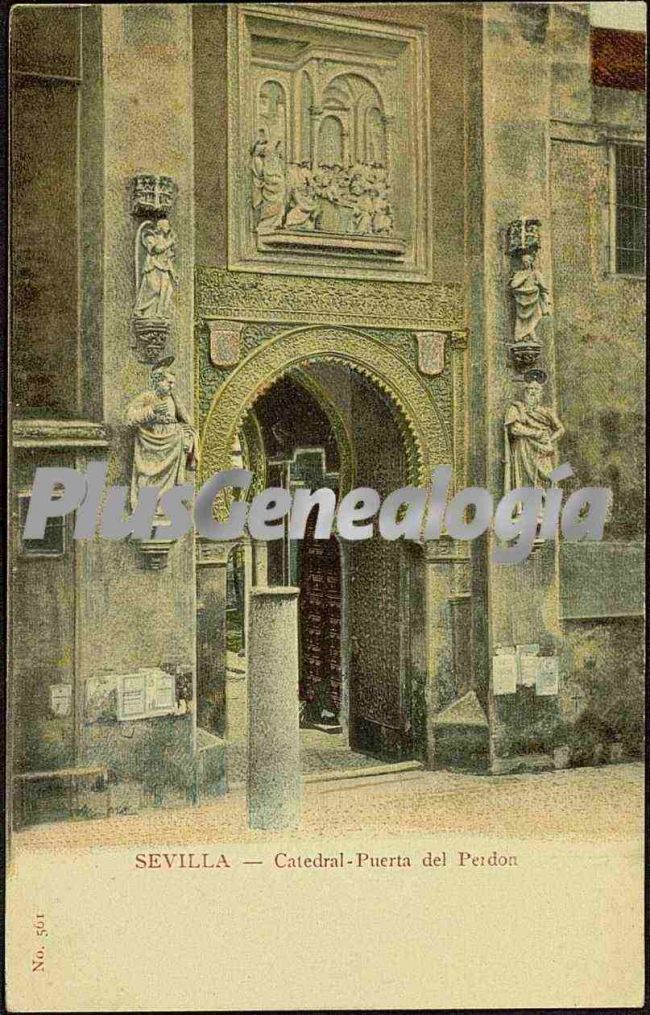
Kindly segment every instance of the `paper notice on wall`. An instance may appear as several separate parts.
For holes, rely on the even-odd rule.
[[[541,696],[549,696],[558,694],[559,686],[559,674],[558,659],[555,657],[543,657],[537,659],[536,695]]]
[[[521,686],[528,687],[536,687],[538,666],[540,661],[539,657],[533,654],[525,654],[520,656],[520,671],[519,682]]]
[[[502,652],[493,657],[492,682],[493,695],[516,694],[517,683],[518,661],[517,655],[512,652],[507,654]]]
[[[516,646],[519,659],[518,686],[527,687],[534,687],[536,683],[537,661],[537,657],[539,653],[540,644],[522,644]]]
[[[72,697],[72,684],[66,683],[64,684],[54,684],[50,685],[50,709],[53,715],[60,717],[64,717],[69,715],[71,711]]]

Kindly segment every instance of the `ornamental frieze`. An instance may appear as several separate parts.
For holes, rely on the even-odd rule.
[[[209,267],[197,267],[195,274],[195,310],[197,317],[207,320],[219,319],[292,323],[343,324],[371,327],[423,330],[455,330],[464,327],[463,291],[460,284],[397,283],[380,280],[368,281],[340,278],[294,277],[258,272],[231,271]]]

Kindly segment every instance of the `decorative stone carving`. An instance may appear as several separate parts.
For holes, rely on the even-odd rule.
[[[418,367],[422,374],[433,376],[441,374],[444,370],[445,356],[445,341],[447,336],[445,332],[427,331],[417,331],[416,335],[418,346]]]
[[[508,408],[505,419],[505,492],[522,487],[548,488],[551,484],[550,474],[556,466],[556,445],[566,431],[553,410],[541,405],[542,392],[547,376],[543,370],[534,369],[526,372],[523,399],[515,402]]]
[[[230,150],[230,264],[239,267],[241,260],[276,265],[279,273],[307,260],[319,275],[329,263],[332,272],[349,274],[356,266],[375,272],[377,263],[423,274],[428,270],[429,213],[426,182],[428,97],[425,76],[424,33],[420,30],[356,20],[331,13],[291,10],[287,4],[269,13],[267,5],[245,4],[229,11],[230,116],[235,138]]]
[[[134,338],[132,346],[138,361],[147,364],[153,364],[162,359],[167,351],[167,344],[171,329],[171,322],[167,320],[153,320],[134,316],[132,321]]]
[[[540,358],[542,348],[540,342],[519,342],[510,346],[510,353],[512,361],[516,369],[520,372],[535,366]]]
[[[171,177],[157,175],[149,173],[139,173],[132,180],[132,214],[138,217],[163,216],[171,211],[177,196],[177,185]]]
[[[257,94],[255,136],[251,151],[253,221],[259,237],[265,236],[267,242],[283,242],[275,233],[282,229],[285,239],[292,233],[313,232],[331,235],[331,245],[348,245],[343,238],[359,236],[390,237],[394,228],[389,173],[386,158],[390,147],[388,133],[394,118],[386,117],[381,89],[355,67],[355,73],[346,73],[348,61],[341,59],[328,60],[319,105],[313,105],[313,82],[323,65],[308,47],[306,55],[297,62],[289,58],[281,82],[269,74],[266,61],[258,71],[253,60],[253,73]],[[386,253],[404,253],[404,243],[375,245]]]
[[[386,168],[382,164],[358,162],[348,166],[321,163],[312,168],[308,161],[287,164],[277,142],[271,151],[265,129],[261,127],[251,150],[252,204],[255,227],[260,238],[273,245],[304,244],[344,248],[350,244],[344,237],[357,236],[390,237],[393,232],[393,213],[390,201],[390,182]],[[405,248],[401,241],[366,244],[364,249],[387,254],[403,254]],[[291,235],[302,232],[324,234],[311,240]]]
[[[521,268],[513,273],[509,284],[515,301],[516,311],[516,317],[514,339],[516,343],[528,341],[535,342],[536,329],[542,317],[550,314],[550,301],[548,288],[540,271],[535,268],[535,259],[533,254],[523,254],[521,260]]]
[[[162,494],[176,486],[184,483],[186,469],[196,470],[198,458],[197,436],[187,411],[173,391],[176,376],[169,370],[173,360],[172,356],[154,365],[151,372],[151,389],[141,393],[131,403],[127,412],[127,421],[135,430],[131,491],[131,508],[135,509],[140,489],[145,486],[157,486]],[[158,539],[140,543],[142,551],[151,555],[153,566],[160,566],[158,558],[172,543]],[[164,523],[164,516],[158,511],[156,518]]]
[[[173,299],[178,280],[175,268],[176,237],[168,217],[177,197],[177,186],[170,177],[141,173],[132,180],[132,213],[143,220],[138,227],[135,239],[135,282],[136,294],[132,318],[133,330],[132,346],[138,361],[149,364],[155,363],[167,353],[173,313]]]
[[[136,240],[136,256],[135,260],[137,293],[134,310],[134,317],[148,320],[161,321],[171,319],[174,290],[178,282],[174,264],[175,256],[176,236],[167,217],[163,215],[154,222],[146,219],[138,229]]]
[[[235,322],[212,320],[208,320],[209,333],[210,337],[210,360],[215,367],[224,367],[236,365],[239,361],[241,354],[241,339],[246,324],[239,322]]]
[[[290,278],[263,272],[229,271],[217,268],[197,267],[196,272],[197,316],[207,319],[284,322],[297,324],[356,325],[365,327],[443,330],[460,329],[464,323],[463,287],[459,284],[398,284],[381,280],[371,282],[344,278],[333,279],[313,277]]]
[[[538,251],[541,245],[540,231],[541,227],[541,220],[529,218],[521,218],[510,223],[508,230],[508,251],[511,256],[527,253],[534,254]]]

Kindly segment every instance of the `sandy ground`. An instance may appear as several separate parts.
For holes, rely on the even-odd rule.
[[[321,835],[341,837],[369,833],[394,836],[427,833],[468,833],[569,841],[640,840],[643,833],[643,766],[637,763],[512,776],[480,776],[447,772],[408,772],[389,775],[305,784],[301,825],[297,831],[277,833],[250,831],[247,826],[245,790],[239,789],[211,804],[168,810],[149,810],[133,815],[35,825],[14,834],[17,851],[62,850],[94,845],[117,846],[133,844],[151,845],[288,840],[297,840]]]

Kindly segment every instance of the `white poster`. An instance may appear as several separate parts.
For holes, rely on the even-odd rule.
[[[512,653],[496,655],[493,659],[493,695],[516,694],[518,662],[516,654]]]
[[[559,681],[558,660],[556,657],[542,657],[537,660],[536,694],[540,696],[548,696],[557,694]]]

